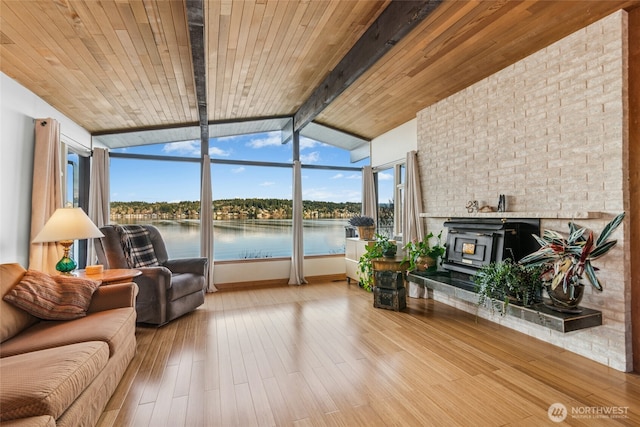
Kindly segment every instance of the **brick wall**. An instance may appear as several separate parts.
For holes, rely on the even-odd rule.
[[[522,212],[524,216],[544,216],[545,212],[559,213],[569,218],[576,212],[599,212],[577,222],[598,232],[616,214],[628,208],[626,181],[628,176],[627,33],[627,13],[620,11],[587,27],[454,95],[418,113],[418,147],[425,211],[431,215],[426,221],[427,229],[437,232],[442,228],[443,217],[466,215],[465,203],[476,199],[480,205],[496,206],[499,194],[507,195],[509,211]],[[630,282],[627,221],[617,230],[618,246],[595,264],[606,288],[601,294],[588,287],[582,305],[603,311],[603,326],[564,334],[511,318],[501,318],[481,309],[479,314],[512,328],[583,355],[619,370],[631,370],[630,299]],[[568,219],[542,218],[542,227],[566,232]],[[436,294],[436,298],[475,314],[476,306]]]

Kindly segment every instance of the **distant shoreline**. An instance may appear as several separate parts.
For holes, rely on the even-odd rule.
[[[124,219],[177,220],[191,219],[196,220],[200,219],[200,201],[162,202],[150,202],[134,201],[132,202],[111,202],[110,220]],[[213,220],[246,219],[292,219],[292,201],[285,199],[238,199],[215,200],[212,204]],[[361,203],[343,202],[303,201],[303,219],[347,219],[360,213]]]

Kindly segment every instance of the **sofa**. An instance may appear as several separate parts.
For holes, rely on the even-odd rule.
[[[135,302],[137,287],[133,282],[96,287],[89,296],[88,305],[82,316],[71,320],[43,320],[5,300],[8,293],[14,293],[25,282],[28,271],[18,264],[1,264],[0,269],[0,391],[0,426],[95,426],[136,352],[135,326],[136,322]]]
[[[168,253],[163,239],[158,229],[151,225],[136,225],[122,226],[109,225],[99,228],[105,236],[94,241],[98,261],[106,269],[123,269],[134,268],[140,270],[142,274],[133,279],[140,289],[136,302],[137,319],[139,323],[161,326],[191,311],[204,304],[207,259],[203,257],[169,259]],[[123,242],[123,233],[132,232],[136,233],[135,237]],[[132,253],[138,253],[138,257],[132,256]],[[139,254],[144,251],[144,256]]]

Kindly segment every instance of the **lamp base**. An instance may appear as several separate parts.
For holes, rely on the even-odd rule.
[[[59,260],[55,267],[57,271],[64,275],[71,275],[71,272],[76,269],[77,263],[69,256],[70,248],[73,243],[72,239],[58,242],[63,246],[64,252],[63,257]]]
[[[71,275],[71,272],[76,269],[77,265],[77,263],[72,259],[68,257],[63,257],[55,266],[56,270],[65,275]]]

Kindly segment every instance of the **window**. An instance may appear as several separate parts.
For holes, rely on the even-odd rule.
[[[216,138],[211,138],[209,151],[211,159],[226,159],[236,161],[251,161],[266,162],[291,163],[292,157],[291,144],[282,144],[282,140],[281,131],[275,132],[258,133]]]
[[[167,247],[168,255],[173,258],[200,256],[200,225],[199,221],[200,203],[200,167],[199,158],[195,161],[165,161],[136,158],[128,158],[112,157],[110,160],[111,202],[110,222],[117,224],[151,224],[159,228]],[[159,151],[164,147],[159,146],[155,149]]]
[[[228,260],[283,257],[291,256],[292,241],[291,218],[292,214],[291,189],[291,168],[244,165],[230,165],[213,163],[211,167],[213,202],[214,254],[215,260]]]
[[[169,143],[144,145],[113,149],[109,151],[112,153],[119,153],[133,155],[148,155],[174,157],[182,157],[199,159],[201,157],[200,140],[191,140],[189,141],[182,141]]]
[[[402,233],[402,211],[404,203],[404,196],[405,164],[396,164],[392,166],[375,170],[375,180],[377,188],[378,200],[378,220],[377,233],[400,241]]]
[[[280,132],[265,133],[210,139],[211,173],[213,202],[214,260],[227,260],[259,258],[291,257],[293,244],[292,229],[292,144],[282,144]],[[200,251],[199,227],[200,173],[199,147],[190,143],[172,143],[113,150],[111,157],[111,223],[151,223],[157,226],[163,235],[170,257],[198,256]],[[345,228],[349,216],[360,212],[361,188],[361,167],[350,163],[348,151],[301,137],[300,154],[302,169],[305,255],[315,255],[344,253]],[[157,156],[171,156],[165,162]]]
[[[398,203],[395,203],[394,216],[395,219],[394,224],[394,233],[396,237],[402,236],[403,220],[403,210],[405,205],[404,200],[405,188],[406,172],[405,174],[406,169],[404,164],[395,165],[395,174],[394,178],[396,183],[395,188],[395,199]]]
[[[377,217],[378,215],[377,233],[392,238],[394,235],[394,222],[395,212],[394,208],[395,192],[394,168],[386,168],[388,169],[378,170],[375,174],[377,188],[378,202],[378,208]]]
[[[302,168],[302,174],[304,245],[304,255],[317,255],[345,253],[345,228],[348,224],[348,218],[361,211],[361,189],[362,173],[358,171],[344,171],[332,169],[316,169]]]
[[[62,150],[62,158],[66,165],[62,168],[63,180],[63,206],[82,207],[86,212],[88,206],[90,162],[90,151],[84,147],[79,146],[76,144],[71,145],[63,137],[61,146]],[[72,257],[78,264],[80,268],[86,267],[87,244],[87,240],[79,240],[71,247]]]
[[[65,174],[65,181],[66,185],[65,192],[65,199],[64,204],[65,206],[70,205],[74,207],[79,207],[79,157],[77,153],[69,152],[67,155],[66,169]]]

